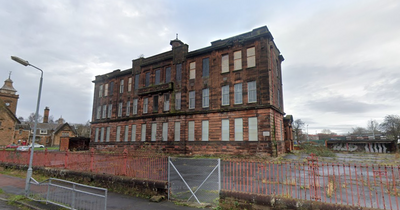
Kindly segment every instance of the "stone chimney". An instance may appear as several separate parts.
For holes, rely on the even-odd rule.
[[[49,117],[49,109],[47,106],[44,110],[43,124],[44,123],[48,123]]]

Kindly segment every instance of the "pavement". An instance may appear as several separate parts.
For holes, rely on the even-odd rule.
[[[47,210],[56,210],[63,209],[58,206],[51,204],[46,204],[42,202],[38,202],[25,199],[15,203],[21,207],[7,204],[7,200],[8,200],[15,195],[24,195],[25,179],[11,176],[7,175],[0,174],[0,188],[5,193],[0,193],[0,210],[17,210],[23,208],[20,206],[24,206],[24,209]],[[107,210],[156,210],[160,209],[165,210],[198,210],[199,208],[192,207],[180,205],[165,200],[157,203],[155,202],[151,202],[147,199],[129,196],[112,192],[108,192],[107,206]]]

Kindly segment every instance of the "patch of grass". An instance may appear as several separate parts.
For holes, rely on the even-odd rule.
[[[23,200],[27,200],[27,198],[25,196],[21,195],[16,195],[9,197],[9,198],[7,202],[9,204],[15,204],[15,202]]]
[[[301,153],[310,154],[312,153],[316,155],[316,156],[327,157],[335,157],[336,155],[336,154],[326,147],[321,145],[303,144],[302,143],[301,148],[302,148]]]
[[[4,194],[4,190],[0,188],[0,194]]]

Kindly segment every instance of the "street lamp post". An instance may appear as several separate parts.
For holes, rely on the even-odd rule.
[[[15,56],[11,56],[11,59],[25,66],[30,66],[40,71],[41,73],[37,102],[35,116],[34,128],[33,137],[31,145],[31,152],[30,156],[29,165],[27,172],[26,182],[25,187],[25,196],[28,196],[30,185],[30,180],[32,176],[32,164],[33,160],[34,148],[35,143],[37,126],[38,120],[38,115],[40,102],[42,86],[43,76],[43,71],[39,68],[31,64],[27,61]]]

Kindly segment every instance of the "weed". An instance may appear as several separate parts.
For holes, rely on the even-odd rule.
[[[318,156],[327,157],[335,157],[336,155],[336,154],[326,147],[321,145],[320,145],[302,144],[301,147],[303,149],[301,152],[306,154],[310,154],[312,153]]]
[[[28,199],[24,196],[22,195],[13,195],[15,196],[11,196],[8,200],[8,204],[13,204],[18,201],[24,200]]]

